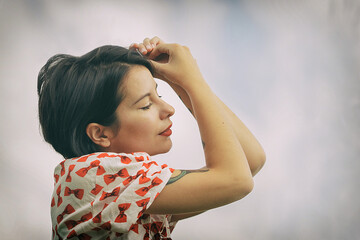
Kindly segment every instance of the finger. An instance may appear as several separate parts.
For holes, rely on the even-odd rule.
[[[164,79],[163,74],[163,64],[161,63],[155,62],[157,61],[150,60],[150,62],[154,70],[154,74],[153,74],[155,78],[157,78]]]
[[[157,58],[160,54],[165,54],[170,55],[170,46],[171,45],[167,44],[162,43],[162,44],[157,45],[155,49],[152,51],[148,57],[153,60]]]
[[[148,52],[152,51],[153,50],[153,46],[151,46],[150,41],[150,39],[149,38],[145,38],[143,41],[143,44]]]
[[[136,43],[132,43],[129,47],[129,49],[138,49],[139,45]]]
[[[154,47],[156,47],[156,45],[164,43],[165,42],[158,37],[156,36],[154,37],[150,40],[150,44]]]
[[[139,43],[141,44],[138,44],[138,50],[144,55],[146,55],[148,52],[144,44],[143,43]]]
[[[147,52],[147,51],[143,44],[141,42],[140,44],[136,43],[132,43],[129,47],[129,49],[135,49],[133,50],[138,49],[144,56]]]

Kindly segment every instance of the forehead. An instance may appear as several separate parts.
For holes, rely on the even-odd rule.
[[[125,94],[125,98],[135,98],[152,90],[156,84],[149,70],[145,67],[136,65],[131,67],[125,78],[122,86],[122,90]]]

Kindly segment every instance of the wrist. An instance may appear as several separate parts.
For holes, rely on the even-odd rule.
[[[200,90],[203,90],[210,89],[210,88],[207,83],[203,78],[204,77],[200,76],[198,77],[193,77],[186,82],[184,81],[181,87],[184,89],[189,96],[196,92]]]

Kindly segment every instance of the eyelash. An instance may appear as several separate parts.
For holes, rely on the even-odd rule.
[[[146,106],[141,108],[143,110],[147,110],[151,108],[149,107],[153,104],[151,102],[150,104]]]
[[[141,108],[142,110],[146,110],[150,109],[150,108],[152,104],[151,102],[150,104],[146,106]],[[161,98],[163,97],[159,95],[158,97]]]

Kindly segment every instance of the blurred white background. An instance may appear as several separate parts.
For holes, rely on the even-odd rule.
[[[173,233],[173,239],[250,239],[254,240],[323,239],[357,239],[360,235],[360,177],[360,2],[356,0],[319,0],[287,1],[283,0],[205,1],[88,1],[2,0],[0,4],[0,148],[0,239],[51,239],[50,204],[53,182],[53,169],[63,158],[41,139],[37,115],[37,74],[48,58],[58,53],[81,55],[101,45],[109,44],[127,46],[146,37],[159,36],[168,42],[178,42],[190,48],[210,86],[244,121],[263,145],[267,154],[267,164],[255,178],[255,188],[251,194],[238,202],[208,212],[190,219],[179,222]],[[176,168],[201,168],[204,162],[201,143],[196,123],[187,110],[167,85],[160,84],[159,93],[176,108],[172,137],[174,146],[170,153],[156,157]]]

